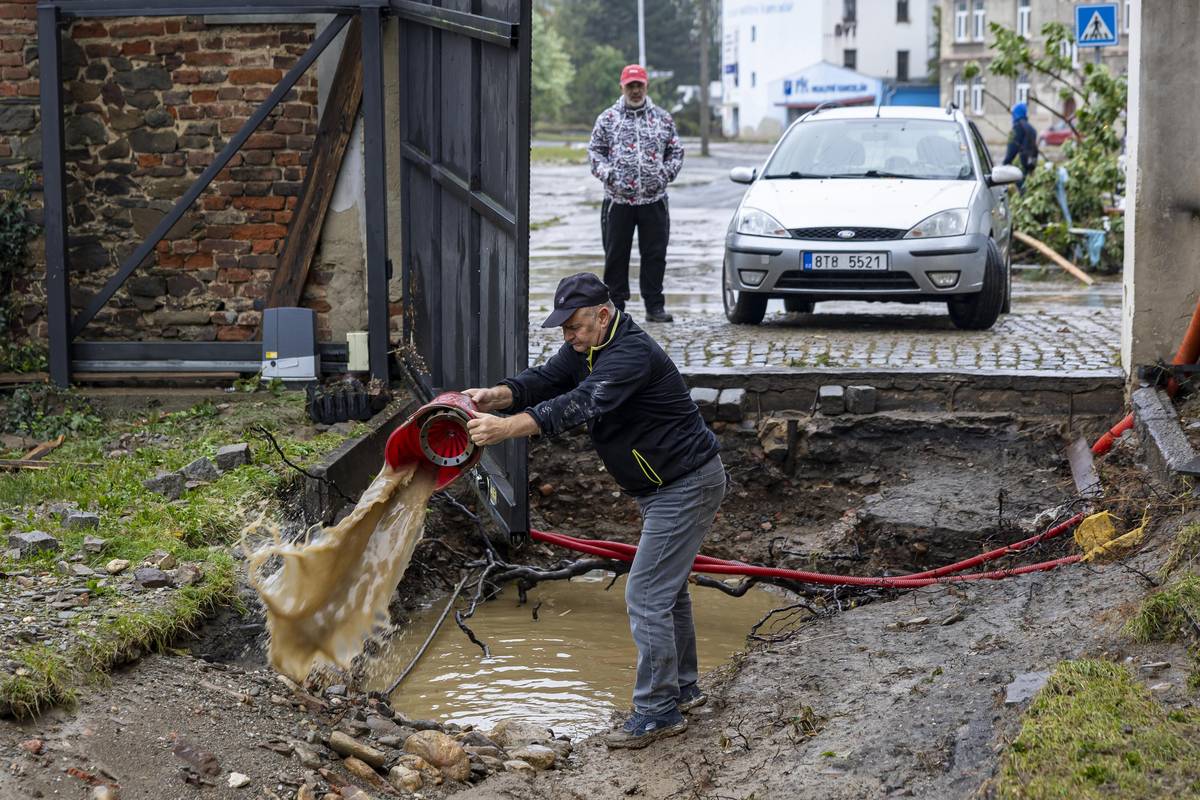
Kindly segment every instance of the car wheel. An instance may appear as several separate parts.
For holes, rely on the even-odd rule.
[[[955,327],[966,330],[985,330],[990,328],[997,320],[1005,304],[1006,286],[1004,263],[998,246],[994,240],[989,239],[987,256],[982,289],[976,293],[955,298],[948,300],[949,315]]]
[[[730,322],[738,324],[758,325],[764,318],[769,296],[765,294],[740,292],[733,288],[727,267],[723,272],[723,299],[725,315]]]
[[[785,296],[783,299],[785,310],[790,313],[813,313],[815,306],[815,302],[791,296]]]

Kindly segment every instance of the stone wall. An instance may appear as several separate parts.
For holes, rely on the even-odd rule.
[[[200,17],[79,20],[62,37],[72,305],[78,310],[141,242],[308,47],[315,35],[312,24],[208,24]],[[254,338],[260,316],[253,303],[267,290],[300,192],[317,124],[316,73],[311,68],[87,329],[85,339],[169,339],[234,341]],[[41,157],[35,0],[0,3],[0,188],[19,186],[27,169],[38,183]],[[16,281],[15,298],[26,333],[46,337],[42,241],[34,242],[30,270]],[[301,302],[319,312],[322,339],[330,338],[326,292],[333,270],[316,262]]]

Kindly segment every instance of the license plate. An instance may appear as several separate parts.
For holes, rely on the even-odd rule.
[[[887,253],[853,252],[806,252],[802,252],[802,263],[804,271],[821,270],[840,270],[865,271],[880,270],[885,271],[889,269]]]

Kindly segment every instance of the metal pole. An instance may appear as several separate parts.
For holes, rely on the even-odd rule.
[[[369,363],[372,378],[389,381],[389,328],[386,195],[385,170],[382,19],[379,8],[364,8],[362,13],[364,141],[364,160],[367,165],[365,181],[368,332]]]
[[[709,156],[710,121],[711,117],[709,90],[709,45],[711,33],[710,28],[710,0],[700,0],[700,41],[699,45],[700,57],[700,68],[699,75],[700,89],[699,108],[700,118],[699,125],[701,145],[700,156]]]
[[[644,0],[637,0],[638,36],[638,63],[646,68],[645,35]]]
[[[38,7],[38,39],[40,78],[40,103],[42,130],[43,199],[46,270],[47,318],[49,333],[49,366],[51,379],[57,386],[65,388],[70,382],[69,277],[67,259],[67,217],[64,166],[64,134],[61,87],[61,45],[57,11],[53,6]]]

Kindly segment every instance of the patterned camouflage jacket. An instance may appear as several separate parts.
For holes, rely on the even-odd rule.
[[[637,205],[654,203],[666,196],[667,185],[675,179],[681,169],[684,154],[671,114],[654,105],[648,97],[641,108],[627,108],[623,97],[597,117],[588,149],[592,172],[604,185],[607,198],[618,203]]]

